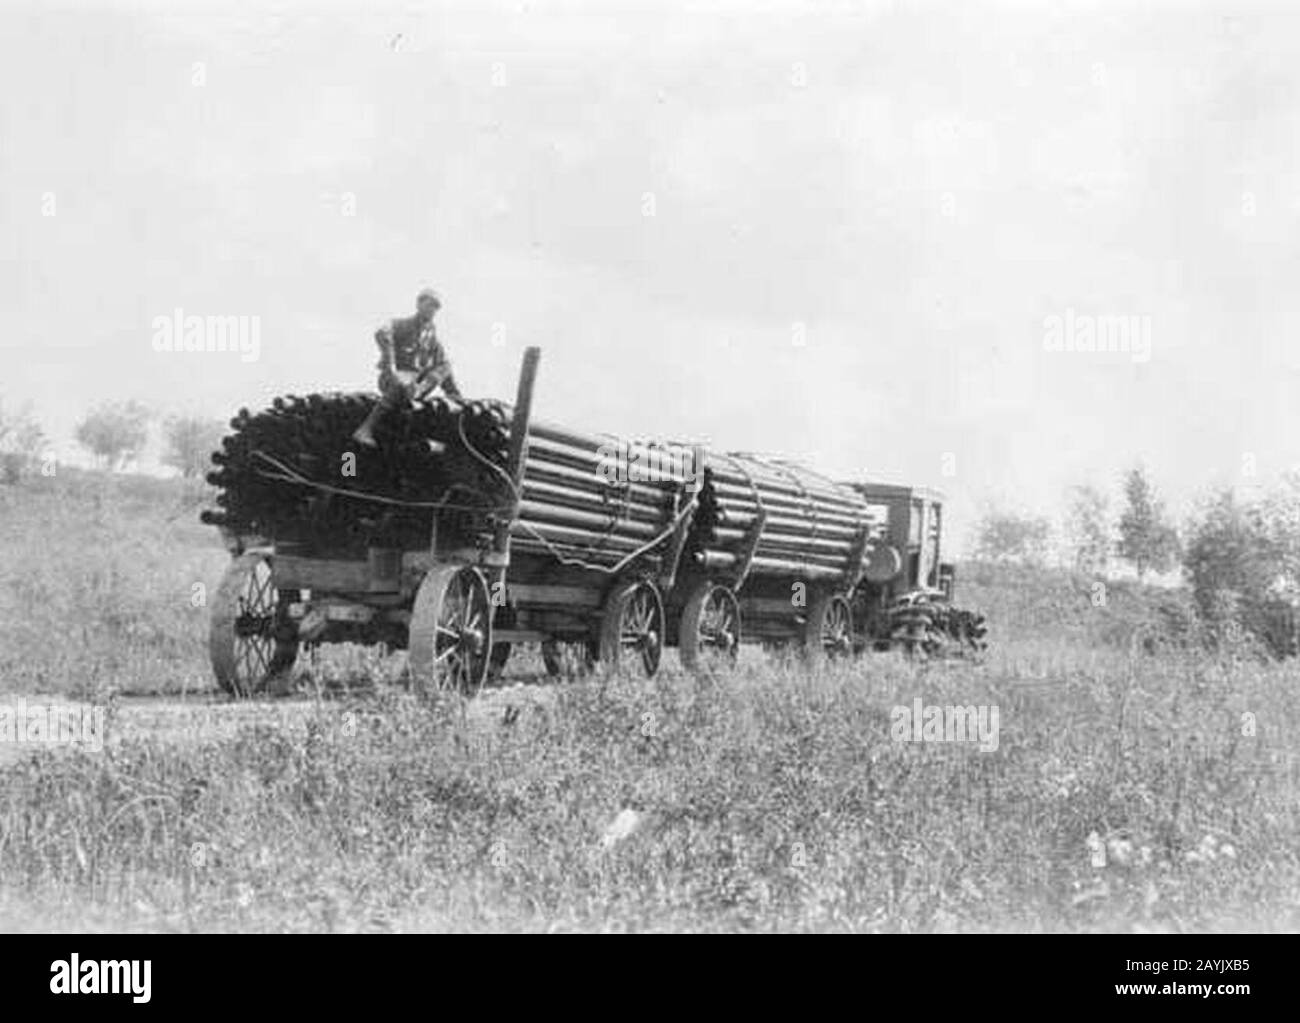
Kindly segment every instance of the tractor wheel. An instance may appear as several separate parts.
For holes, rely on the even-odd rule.
[[[279,594],[273,585],[270,558],[264,551],[250,551],[236,557],[228,568],[216,593],[210,621],[209,652],[216,680],[223,690],[234,695],[249,696],[263,692],[270,680],[291,668],[296,660],[298,645],[296,628],[286,615],[289,594]]]
[[[427,697],[441,691],[455,691],[467,697],[476,695],[487,675],[491,651],[492,609],[488,587],[479,570],[469,567],[443,566],[431,570],[419,585],[411,617],[408,660],[412,681],[417,694]]]
[[[927,597],[909,596],[898,601],[888,609],[888,633],[892,647],[912,656],[931,658],[946,657],[966,657],[980,654],[987,646],[985,639],[987,629],[982,615],[952,607],[944,603],[932,601]]]
[[[915,604],[899,609],[894,613],[891,628],[891,640],[894,646],[910,656],[927,656],[934,652],[934,636],[932,616],[928,608],[922,605]]]
[[[808,612],[804,635],[804,653],[815,662],[848,656],[852,653],[854,637],[851,608],[847,599],[841,594],[819,596],[815,599]]]
[[[568,640],[548,639],[542,643],[541,651],[546,671],[551,677],[564,678],[578,677],[591,673],[597,661],[599,652],[597,643],[589,640]]]
[[[660,664],[664,639],[664,613],[661,599],[657,589],[652,583],[642,581],[618,585],[607,600],[603,614],[599,652],[601,664],[612,671],[637,662],[648,677],[653,677]]]
[[[734,666],[738,657],[741,631],[739,600],[728,586],[703,581],[694,588],[685,602],[679,625],[679,656],[682,664],[688,671],[717,670]]]

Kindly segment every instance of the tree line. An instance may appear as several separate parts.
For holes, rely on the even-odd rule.
[[[1197,611],[1210,636],[1246,635],[1253,638],[1274,654],[1292,656],[1300,651],[1300,473],[1288,473],[1274,489],[1250,499],[1227,487],[1205,496],[1181,529],[1174,524],[1145,470],[1136,466],[1125,475],[1122,486],[1123,504],[1117,516],[1112,514],[1107,494],[1092,485],[1069,488],[1063,542],[1071,569],[1088,576],[1107,576],[1116,561],[1130,565],[1141,583],[1148,575],[1180,568],[1182,578],[1189,584]],[[977,522],[972,555],[978,561],[1046,565],[1053,532],[1049,519],[991,507]]]
[[[75,426],[74,438],[94,458],[101,469],[112,472],[123,471],[136,463],[147,441],[149,426],[158,416],[136,401],[103,402],[91,408]],[[202,477],[209,468],[211,453],[218,448],[226,427],[220,420],[191,415],[161,417],[163,442],[162,463],[177,470],[185,478]],[[12,484],[39,471],[47,439],[29,405],[10,409],[0,402],[0,480]]]
[[[1093,485],[1073,486],[1067,493],[1065,542],[1073,568],[1087,574],[1105,575],[1117,559],[1131,565],[1141,581],[1149,572],[1166,572],[1178,563],[1181,551],[1179,530],[1171,523],[1163,503],[1143,468],[1137,467],[1127,473],[1123,482],[1124,506],[1117,520],[1112,522],[1108,495]],[[977,524],[973,554],[977,560],[1042,565],[1048,562],[1053,532],[1052,524],[1045,516],[1021,514],[997,507],[985,510]]]

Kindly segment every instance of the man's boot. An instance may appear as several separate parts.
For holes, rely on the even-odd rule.
[[[377,447],[377,443],[373,435],[373,430],[384,410],[383,402],[377,402],[363,422],[351,436],[358,443],[367,447]]]

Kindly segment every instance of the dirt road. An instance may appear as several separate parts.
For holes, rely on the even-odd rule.
[[[345,714],[374,691],[350,694],[298,695],[279,698],[235,699],[218,692],[177,696],[118,696],[111,713],[106,706],[70,700],[51,694],[3,694],[0,698],[0,766],[23,758],[42,746],[54,749],[83,747],[92,753],[130,739],[152,739],[163,743],[194,744],[236,734],[242,728],[257,724],[273,726],[291,732],[305,729],[307,720],[320,712]],[[509,680],[485,689],[465,707],[470,724],[488,728],[507,716],[554,700],[556,689],[550,682]]]

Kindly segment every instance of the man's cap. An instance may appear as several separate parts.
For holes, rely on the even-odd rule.
[[[441,308],[441,301],[437,292],[431,288],[424,288],[417,294],[417,305],[427,299],[431,299],[437,307]]]

